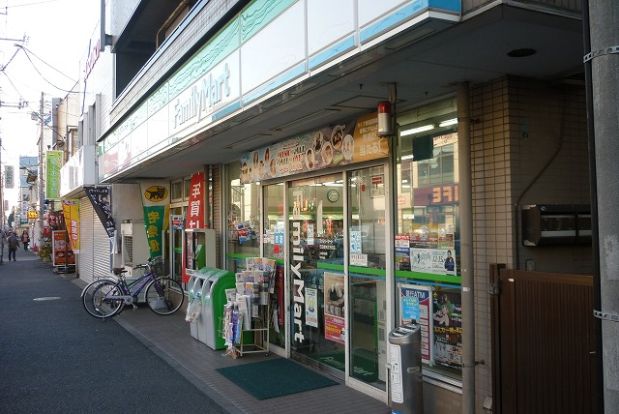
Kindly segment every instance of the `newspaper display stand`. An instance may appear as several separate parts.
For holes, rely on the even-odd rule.
[[[227,350],[226,354],[234,358],[241,357],[246,354],[264,352],[267,357],[269,355],[270,309],[270,295],[274,292],[275,274],[275,261],[271,259],[257,258],[246,258],[246,270],[236,273],[236,288],[227,290],[228,301],[225,306],[222,331]]]

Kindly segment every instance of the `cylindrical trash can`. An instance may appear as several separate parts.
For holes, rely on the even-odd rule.
[[[400,326],[390,332],[389,337],[389,344],[390,392],[389,399],[393,414],[423,414],[423,391],[421,371],[421,330],[418,324],[413,323]]]

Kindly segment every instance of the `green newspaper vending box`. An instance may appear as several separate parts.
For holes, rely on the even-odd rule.
[[[215,350],[225,349],[223,336],[221,332],[224,307],[227,302],[225,289],[235,289],[235,276],[233,272],[215,268],[203,267],[199,272],[205,279],[202,286],[201,298],[202,302],[201,323],[204,325],[200,327],[205,334],[204,344]]]

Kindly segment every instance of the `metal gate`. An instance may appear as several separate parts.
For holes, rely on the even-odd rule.
[[[595,344],[594,328],[592,276],[509,270],[500,265],[492,265],[491,270],[491,284],[494,288],[492,306],[493,316],[492,320],[494,364],[493,377],[496,412],[503,414],[533,414],[538,413],[585,414],[594,412],[595,366],[594,356]]]

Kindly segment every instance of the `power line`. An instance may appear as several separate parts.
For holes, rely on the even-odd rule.
[[[58,73],[77,84],[78,82],[68,75],[67,75],[47,62],[45,60],[38,56],[31,50],[22,45],[18,46],[16,44],[16,47],[23,49],[23,50],[29,54],[30,54],[36,58],[44,64]]]
[[[68,93],[75,93],[75,94],[79,93],[79,92],[67,90],[59,87],[47,79],[39,70],[34,63],[30,57],[29,53],[24,49],[22,48],[23,49],[26,56],[35,70],[43,80],[55,88],[61,91]]]
[[[5,6],[5,9],[12,9],[17,8],[26,7],[43,4],[57,2],[60,0],[47,0],[43,1],[35,2],[19,4],[11,6]]]

